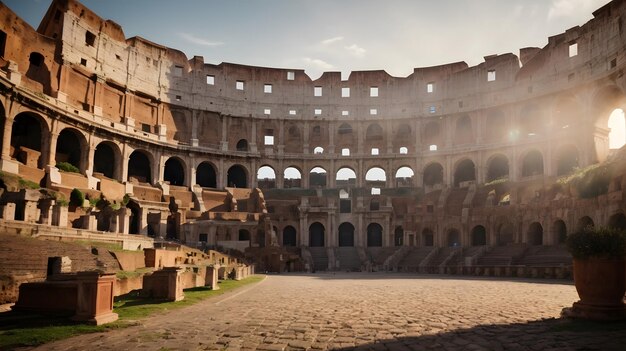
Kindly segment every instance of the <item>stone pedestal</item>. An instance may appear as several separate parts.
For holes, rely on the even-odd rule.
[[[211,286],[212,291],[213,290],[218,290],[220,289],[218,283],[218,266],[208,266],[206,270],[205,285],[207,286]]]
[[[57,204],[52,207],[52,222],[51,222],[53,226],[66,227],[67,227],[68,221],[68,207]]]
[[[14,220],[15,218],[15,211],[16,207],[15,203],[8,203],[5,205],[1,206],[2,208],[2,218],[5,220]]]
[[[78,321],[83,321],[90,324],[99,325],[112,322],[118,320],[118,315],[112,312],[113,308],[113,288],[115,281],[115,274],[106,274],[102,275],[98,272],[79,272],[76,278],[78,290],[77,291],[77,307],[75,316],[71,319]]]
[[[24,222],[31,223],[37,223],[39,220],[40,214],[40,210],[37,206],[38,203],[35,201],[24,201]]]
[[[164,268],[149,275],[144,276],[143,290],[142,295],[157,298],[162,298],[171,301],[179,301],[184,299],[183,286],[181,277],[182,271],[179,267],[164,267]]]
[[[89,215],[83,215],[81,216],[82,228],[88,230],[92,231],[96,231],[97,229],[97,221],[95,216],[91,214],[87,214]]]

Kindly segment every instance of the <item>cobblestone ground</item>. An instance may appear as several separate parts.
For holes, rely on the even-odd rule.
[[[193,306],[143,320],[139,326],[98,334],[89,334],[41,346],[41,350],[126,350],[131,349],[160,350],[255,350],[328,349],[419,350],[429,349],[440,350],[626,350],[626,324],[599,325],[557,319],[562,308],[577,300],[575,289],[569,282],[469,279],[430,275],[426,276],[389,274],[343,273],[334,274],[269,276],[262,283],[210,299]]]

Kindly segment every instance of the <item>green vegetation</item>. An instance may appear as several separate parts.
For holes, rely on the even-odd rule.
[[[75,240],[77,241],[73,241],[73,242],[83,246],[95,247],[102,248],[106,249],[110,251],[122,251],[122,244],[120,243],[104,242],[100,241],[88,240]]]
[[[76,188],[74,188],[71,193],[70,196],[70,204],[71,204],[78,207],[82,207],[84,203],[85,197],[82,191]]]
[[[40,185],[38,183],[28,180],[21,178],[19,178],[18,184],[21,189],[25,188],[32,189],[40,189]]]
[[[579,197],[584,199],[593,198],[607,193],[612,173],[611,164],[595,164],[585,168],[577,169],[571,174],[557,180],[558,184],[566,185],[570,184],[573,185],[578,193]]]
[[[177,302],[166,302],[159,300],[139,298],[136,293],[116,297],[113,311],[119,314],[119,321],[101,326],[92,326],[72,322],[68,318],[44,316],[38,314],[9,312],[0,314],[0,349],[8,349],[26,346],[36,346],[49,342],[87,333],[104,332],[115,329],[124,328],[139,324],[135,320],[147,317],[153,314],[166,312],[171,310],[189,306],[210,297],[220,295],[226,292],[245,285],[261,281],[264,277],[256,275],[240,281],[224,281],[220,283],[220,290],[211,290],[207,288],[196,288],[185,290],[185,300]]]
[[[131,194],[127,193],[123,196],[123,197],[121,205],[125,207],[128,203],[129,203]]]
[[[491,181],[484,184],[484,186],[491,186],[501,184],[503,184],[509,181],[508,176],[503,177],[497,178]]]
[[[624,257],[626,254],[626,232],[612,228],[594,227],[588,227],[568,236],[566,242],[568,250],[571,252],[573,257],[577,259],[586,259],[590,257],[615,258]]]
[[[137,270],[133,271],[118,271],[115,276],[119,279],[125,279],[137,277],[143,274],[150,272],[152,272],[154,269],[150,267],[146,267],[142,268],[138,268]]]
[[[65,172],[80,173],[80,169],[68,162],[60,162],[56,164],[56,168],[57,168],[60,170]]]

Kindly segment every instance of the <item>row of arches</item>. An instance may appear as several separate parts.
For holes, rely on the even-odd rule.
[[[128,157],[127,175],[123,175],[120,165],[123,161],[119,145],[111,141],[104,141],[95,146],[92,171],[120,181],[134,179],[139,182],[152,183],[156,180],[154,172],[159,169],[154,167],[159,163],[148,150],[134,150]],[[37,114],[25,112],[17,115],[13,123],[11,138],[11,156],[23,162],[42,168],[44,164],[44,159],[46,140],[45,124],[38,120]],[[89,149],[85,135],[77,129],[69,127],[61,130],[51,146],[55,147],[54,158],[57,163],[62,162],[69,163],[83,173],[90,167]],[[173,185],[190,185],[186,172],[188,168],[183,159],[174,156],[167,159],[163,165],[163,180]],[[580,166],[578,150],[576,146],[569,144],[556,149],[556,175],[565,175]],[[521,156],[520,173],[522,177],[544,174],[544,157],[540,150],[530,149]],[[490,157],[486,164],[485,182],[510,177],[510,162],[505,154],[497,154]],[[475,181],[477,177],[477,168],[473,160],[466,158],[456,162],[452,179],[455,186],[467,181]],[[204,187],[217,187],[217,168],[211,163],[207,161],[196,165],[196,183]],[[439,162],[430,162],[423,168],[423,185],[428,186],[444,183],[444,168]],[[243,165],[233,165],[227,172],[226,186],[247,187],[249,183],[248,171]],[[271,165],[262,165],[256,173],[259,186],[267,188],[276,187],[276,172]],[[371,167],[365,174],[365,182],[372,186],[383,186],[387,179],[387,172],[381,167]],[[302,171],[293,165],[283,171],[284,187],[302,187]],[[415,173],[411,167],[403,166],[395,171],[396,186],[412,186]],[[357,174],[351,167],[342,167],[336,173],[337,186],[356,184]],[[309,186],[327,186],[327,172],[323,167],[315,166],[309,172]],[[39,155],[37,159],[32,158],[38,151]]]
[[[422,228],[419,246],[436,246],[438,242],[444,246],[452,247],[497,245],[501,246],[518,243],[524,243],[533,246],[563,244],[568,234],[567,226],[564,220],[556,218],[546,230],[541,222],[533,222],[528,225],[522,237],[518,239],[516,227],[512,223],[505,221],[494,227],[494,237],[489,236],[487,228],[483,225],[474,225],[469,233],[469,242],[464,241],[461,232],[458,228],[450,228],[445,231],[443,241],[438,241],[434,230],[429,227]],[[355,247],[355,226],[349,222],[343,222],[338,226],[337,246],[342,247]],[[309,238],[308,243],[309,247],[322,247],[326,245],[326,228],[321,222],[313,222],[308,229]],[[383,228],[380,224],[373,222],[368,225],[366,231],[366,247],[383,247]],[[282,235],[282,246],[298,246],[297,231],[294,226],[288,225],[283,228]],[[626,230],[626,216],[621,211],[612,215],[607,222],[607,226],[618,229]],[[573,230],[576,231],[596,225],[590,216],[583,216],[577,221]],[[397,226],[394,231],[393,240],[393,246],[402,246],[404,242],[404,230],[401,226]],[[240,235],[239,240],[249,240]]]

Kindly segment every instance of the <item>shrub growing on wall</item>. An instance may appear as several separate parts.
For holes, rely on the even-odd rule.
[[[78,207],[82,207],[84,203],[85,197],[83,193],[83,192],[78,189],[74,188],[71,193],[70,196],[70,204],[71,204]]]
[[[56,167],[60,170],[66,172],[80,173],[80,169],[70,163],[66,162],[60,162],[56,164]]]
[[[585,173],[584,176],[577,180],[576,185],[576,189],[578,192],[580,198],[592,198],[600,195],[607,194],[609,185],[611,178],[611,170],[609,165],[601,165]]]

